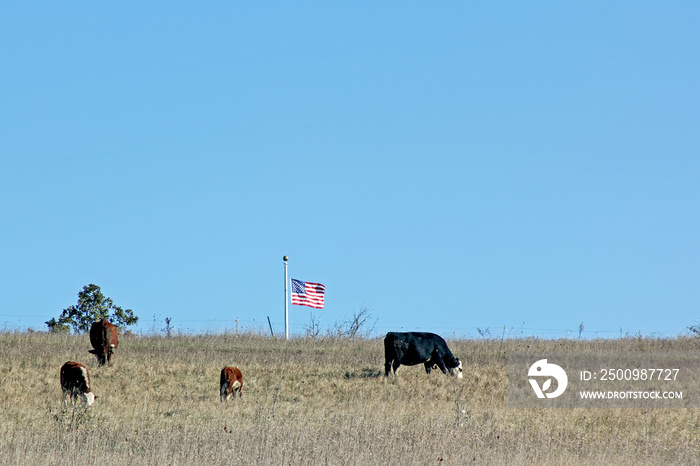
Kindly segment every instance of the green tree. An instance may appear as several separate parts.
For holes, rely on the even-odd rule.
[[[121,329],[136,324],[138,319],[129,308],[125,310],[115,305],[111,299],[103,295],[98,285],[90,284],[83,287],[82,291],[78,293],[78,300],[77,304],[64,309],[61,315],[58,319],[53,318],[46,322],[50,332],[67,332],[70,326],[75,333],[87,332],[95,321],[105,318]]]
[[[55,317],[50,320],[45,322],[49,328],[49,332],[54,333],[70,333],[70,328],[68,324],[60,322]]]

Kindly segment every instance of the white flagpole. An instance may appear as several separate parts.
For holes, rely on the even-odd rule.
[[[284,276],[285,284],[284,282],[285,304],[285,336],[288,341],[289,338],[289,332],[288,303],[289,302],[288,295],[288,268],[287,266],[288,256],[283,256],[284,266]]]

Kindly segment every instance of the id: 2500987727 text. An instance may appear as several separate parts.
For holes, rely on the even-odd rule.
[[[586,381],[595,380],[608,381],[677,381],[680,368],[655,368],[643,369],[637,368],[629,369],[603,368],[595,372],[587,370],[580,371],[580,381]]]

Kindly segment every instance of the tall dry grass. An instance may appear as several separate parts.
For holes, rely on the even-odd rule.
[[[381,340],[320,339],[287,341],[248,334],[238,335],[122,337],[111,367],[98,368],[86,336],[53,335],[41,333],[1,333],[0,338],[0,463],[5,464],[214,464],[394,464],[700,464],[700,409],[614,409],[536,410],[512,409],[507,406],[507,352],[526,348],[548,350],[648,351],[666,349],[700,350],[700,339],[683,338],[670,340],[632,339],[582,342],[565,340],[448,341],[454,353],[463,360],[465,378],[460,382],[435,372],[428,377],[421,366],[401,367],[399,379],[383,377],[383,346]],[[97,401],[90,409],[62,407],[58,370],[68,359],[82,362],[89,368]],[[237,365],[244,374],[243,398],[223,404],[219,400],[219,372],[224,365]]]

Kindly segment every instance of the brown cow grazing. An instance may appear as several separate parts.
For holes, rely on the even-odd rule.
[[[90,341],[94,349],[88,351],[96,356],[99,367],[111,362],[111,357],[114,351],[118,346],[118,333],[115,326],[103,318],[99,321],[93,323],[90,330]]]
[[[243,380],[241,371],[237,368],[227,366],[222,369],[220,379],[220,396],[221,402],[229,400],[233,395],[235,397],[235,393],[237,390],[239,398],[242,397],[242,392]]]
[[[91,406],[97,397],[93,393],[90,388],[90,378],[87,368],[83,365],[77,362],[68,361],[61,367],[60,374],[60,378],[63,395],[63,403],[66,404],[66,395],[70,394],[71,401],[74,406],[79,396],[84,407]]]

